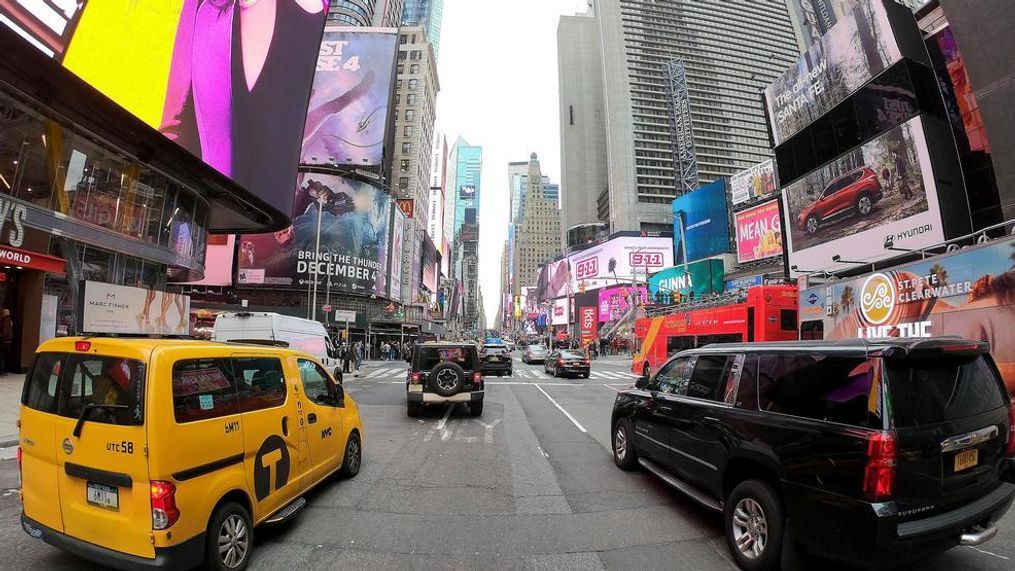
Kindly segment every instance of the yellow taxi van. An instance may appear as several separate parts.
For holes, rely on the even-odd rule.
[[[244,569],[251,558],[254,526],[285,521],[305,505],[304,493],[336,472],[348,478],[359,473],[362,457],[362,425],[356,404],[311,355],[285,348],[188,340],[67,337],[47,340],[39,348],[25,381],[20,412],[19,456],[23,501],[22,526],[29,535],[88,559],[117,568],[190,568],[204,563],[209,569]]]

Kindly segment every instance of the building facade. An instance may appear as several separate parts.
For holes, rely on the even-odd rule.
[[[669,202],[699,185],[736,172],[769,157],[770,149],[760,91],[796,58],[797,44],[785,3],[747,0],[682,0],[649,3],[638,0],[594,3],[587,15],[561,20],[558,43],[563,46],[572,37],[579,43],[600,43],[586,53],[575,54],[573,49],[561,49],[562,122],[563,200],[565,211],[574,208],[584,219],[568,216],[564,228],[607,216],[612,230],[667,230],[673,222]],[[601,68],[603,109],[600,118],[593,91],[576,96],[577,86],[567,84],[576,70],[592,69],[594,64],[583,59],[599,51]],[[584,196],[569,196],[575,171],[604,161],[608,171],[605,185],[595,176],[585,175],[589,184],[581,185]],[[598,145],[597,137],[589,136],[601,129],[605,130],[606,151],[582,148]],[[603,126],[584,125],[585,121],[599,121]],[[605,186],[608,191],[589,196]]]
[[[428,39],[433,47],[435,58],[439,51],[444,0],[405,0],[402,12],[401,21],[403,26],[423,26]]]
[[[515,222],[514,274],[511,278],[511,291],[514,296],[519,296],[522,287],[535,285],[538,277],[539,266],[559,255],[562,250],[560,240],[560,211],[556,197],[551,199],[544,192],[544,179],[536,153],[532,153],[528,165],[522,213]]]

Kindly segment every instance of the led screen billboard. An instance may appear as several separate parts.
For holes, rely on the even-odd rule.
[[[681,299],[693,298],[698,299],[709,296],[715,293],[721,293],[725,290],[724,277],[724,265],[721,259],[709,259],[664,269],[650,276],[648,282],[648,291],[651,300],[662,303],[671,303],[679,292]]]
[[[667,237],[645,237],[621,236],[572,254],[568,257],[542,266],[538,275],[537,286],[537,297],[541,300],[547,300],[579,292],[580,284],[588,291],[637,279],[644,280],[646,275],[673,264],[672,239]]]
[[[551,325],[567,325],[570,320],[570,305],[567,298],[558,298],[553,300],[551,310]]]
[[[942,242],[945,236],[935,179],[922,120],[918,116],[804,177],[782,190],[786,217],[786,245],[791,264],[810,270],[824,269],[834,264],[832,257],[838,255],[844,260],[868,263],[889,257],[893,252],[884,248],[888,245],[904,249],[918,249]],[[952,212],[955,217],[969,213]]]
[[[693,261],[730,252],[729,214],[726,179],[720,179],[677,198],[671,203],[674,217],[674,263],[684,263],[683,257],[686,251],[687,261]]]
[[[731,201],[733,205],[739,204],[774,193],[777,189],[774,165],[774,160],[768,160],[732,175],[730,182],[730,189]]]
[[[0,21],[117,104],[281,212],[291,213],[293,187],[315,63],[325,21],[327,3],[323,0],[272,2],[273,10],[256,10],[239,2],[204,0],[137,0],[7,1],[0,2]]]
[[[763,204],[735,213],[735,225],[737,256],[738,262],[742,263],[782,255],[783,251],[782,228],[779,200],[773,200]]]
[[[207,235],[207,246],[205,260],[205,272],[202,280],[194,282],[189,282],[185,285],[214,286],[224,287],[233,285],[233,263],[235,251],[235,235],[227,234]]]
[[[390,259],[389,282],[389,298],[396,301],[402,301],[402,290],[403,246],[406,236],[406,216],[400,208],[392,208],[391,244],[388,250]]]
[[[467,184],[459,186],[459,200],[474,200],[476,193],[476,186],[473,184]]]
[[[640,299],[641,305],[648,304],[648,290],[646,286],[615,286],[598,290],[599,303],[598,308],[598,318],[601,323],[618,320],[625,315],[632,305]]]
[[[800,290],[800,308],[801,332],[809,338],[840,339],[875,337],[920,337],[954,335],[969,339],[987,341],[1010,394],[1015,393],[1015,337],[1011,333],[1011,324],[1015,319],[1015,266],[1011,255],[1015,250],[1015,239],[1008,238],[991,244],[976,246],[881,272]]]
[[[336,175],[300,173],[295,200],[299,214],[295,216],[291,227],[275,233],[241,236],[238,285],[270,285],[303,289],[317,277],[319,288],[363,294],[385,296],[387,292],[388,242],[393,207],[388,194],[368,183]],[[319,207],[318,199],[325,200],[320,219],[320,255],[315,257]]]
[[[432,240],[426,235],[423,244],[422,273],[422,284],[429,292],[435,292],[437,288],[437,272],[438,254]]]
[[[360,168],[381,166],[383,159],[384,136],[386,132],[398,36],[395,28],[346,28],[326,28],[320,47],[308,109],[300,162],[309,165],[334,165]]]
[[[903,57],[892,29],[884,2],[892,0],[869,0],[858,4],[800,57],[790,68],[764,90],[772,133],[777,146],[781,144],[848,97],[863,85]]]

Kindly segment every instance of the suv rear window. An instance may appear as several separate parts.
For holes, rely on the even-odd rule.
[[[924,359],[887,360],[888,366],[890,391],[896,426],[901,428],[932,424],[973,416],[1005,406],[1005,396],[993,369],[982,355],[977,356]]]
[[[77,419],[88,404],[105,405],[126,405],[126,410],[96,410],[89,416],[89,421],[120,425],[139,425],[143,423],[143,403],[145,368],[141,361],[89,354],[43,353],[36,358],[28,375],[22,399],[24,405],[32,409]]]
[[[419,369],[423,371],[428,371],[441,362],[448,361],[456,363],[465,370],[475,370],[475,351],[465,347],[424,347],[420,349],[419,362]]]
[[[757,400],[761,410],[861,427],[880,426],[879,417],[868,413],[868,396],[874,377],[875,361],[862,358],[837,357],[819,354],[762,354],[759,360]]]

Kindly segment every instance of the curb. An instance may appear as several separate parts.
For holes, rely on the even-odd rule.
[[[18,435],[9,435],[5,436],[0,436],[0,449],[5,448],[12,447],[18,445],[20,439]]]

